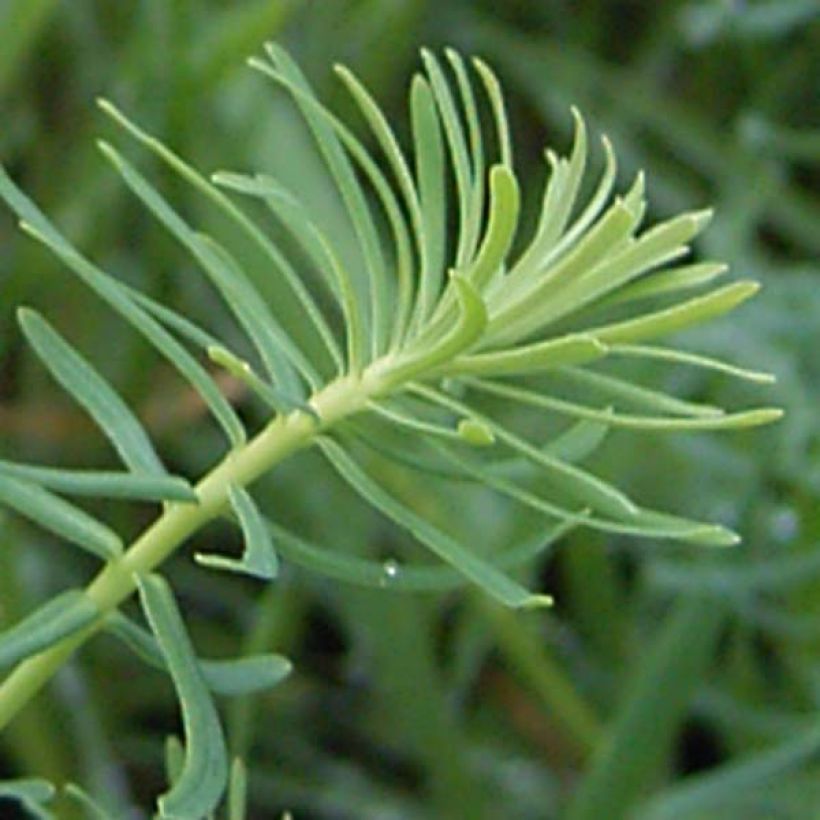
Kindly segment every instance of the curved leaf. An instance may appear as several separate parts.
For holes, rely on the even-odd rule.
[[[0,460],[0,472],[61,493],[72,495],[154,501],[197,503],[198,496],[188,481],[178,476],[164,475],[139,475],[131,473],[89,470],[61,469],[17,463]]]
[[[115,532],[80,509],[35,484],[0,472],[0,504],[4,504],[35,523],[105,561],[117,558],[123,552],[123,543]]]
[[[216,808],[226,788],[228,777],[228,768],[224,737],[215,707],[208,693],[192,647],[169,586],[159,575],[151,574],[136,578],[143,609],[161,649],[178,695],[185,731],[185,758],[182,771],[170,790],[159,798],[158,804],[163,817],[183,819],[204,816]]]
[[[293,665],[284,656],[273,654],[261,654],[225,660],[196,660],[207,686],[215,694],[226,696],[243,696],[274,687],[290,674]],[[166,659],[156,639],[121,613],[114,612],[107,616],[105,628],[123,642],[141,659],[155,668],[167,671],[168,667]]]
[[[230,504],[238,519],[244,537],[245,547],[242,558],[238,560],[219,555],[196,553],[195,559],[201,566],[249,575],[264,580],[272,580],[278,573],[278,559],[271,539],[263,519],[250,494],[243,488],[231,485],[228,490]]]
[[[61,386],[83,406],[111,442],[127,466],[134,472],[163,475],[165,471],[144,429],[130,409],[111,386],[76,349],[72,346],[38,313],[30,309],[20,308],[18,312],[18,320],[28,341],[46,367]]]

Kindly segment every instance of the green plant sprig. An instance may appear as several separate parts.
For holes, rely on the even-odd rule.
[[[207,179],[105,100],[100,109],[227,217],[296,298],[320,354],[311,358],[290,336],[229,247],[191,226],[135,166],[110,144],[100,143],[101,152],[135,195],[201,267],[252,342],[257,362],[246,361],[208,331],[111,277],[82,255],[0,168],[0,194],[20,219],[22,229],[45,246],[176,367],[200,395],[227,438],[228,452],[195,485],[168,473],[138,420],[90,362],[32,309],[19,311],[21,329],[46,368],[100,426],[127,468],[124,473],[97,473],[0,462],[0,503],[94,554],[105,564],[86,590],[69,592],[0,637],[0,661],[18,664],[0,686],[0,727],[5,726],[87,639],[104,627],[140,646],[119,617],[117,608],[137,590],[157,644],[140,654],[162,658],[176,684],[187,726],[184,760],[160,810],[208,813],[222,797],[228,778],[224,746],[203,680],[215,673],[192,653],[168,587],[156,571],[209,521],[228,513],[239,523],[247,546],[241,560],[197,555],[205,567],[273,579],[278,571],[277,544],[288,559],[345,580],[367,584],[382,576],[381,564],[329,554],[264,517],[248,491],[253,482],[300,449],[316,445],[338,474],[366,501],[412,534],[449,568],[403,567],[407,580],[395,589],[441,589],[462,577],[510,608],[549,605],[550,596],[531,593],[505,571],[535,554],[531,546],[483,558],[379,485],[358,458],[360,442],[401,465],[479,483],[545,516],[556,533],[581,524],[609,532],[726,547],[739,539],[725,528],[646,509],[579,463],[611,427],[659,431],[742,428],[774,421],[781,411],[767,407],[733,413],[694,404],[592,369],[607,358],[638,357],[715,370],[759,383],[771,377],[696,354],[644,344],[728,313],[756,292],[756,283],[740,281],[693,294],[723,272],[725,266],[709,262],[679,264],[712,212],[691,212],[641,231],[646,208],[643,176],[609,203],[618,171],[612,146],[603,138],[605,168],[589,202],[577,209],[589,151],[586,125],[577,110],[571,155],[546,154],[550,169],[537,228],[523,250],[514,255],[521,199],[500,84],[486,63],[472,61],[493,117],[497,158],[490,164],[468,65],[455,51],[445,53],[456,91],[435,54],[422,52],[426,74],[415,75],[409,92],[414,164],[409,162],[382,111],[348,69],[336,69],[385,159],[386,171],[357,135],[318,101],[298,67],[279,46],[250,64],[290,95],[311,133],[344,205],[358,249],[352,255],[295,193],[269,175],[220,172]],[[162,501],[163,509],[154,522],[126,549],[117,534],[60,495],[101,495]],[[483,394],[565,415],[575,422],[557,441],[532,442],[480,408]],[[311,292],[284,253],[225,191],[260,202],[293,237],[319,272],[321,294]],[[262,429],[250,435],[201,360],[205,359],[242,380],[272,412]],[[581,405],[531,385],[528,377],[539,374],[590,382],[607,400],[602,406]],[[271,684],[282,678],[285,660],[237,660],[231,687],[248,690],[259,675]],[[535,494],[516,478],[522,464],[545,480],[555,494]],[[448,237],[447,174],[453,176],[457,231]],[[59,630],[44,627],[55,607],[65,616]],[[387,221],[385,238],[371,206],[372,197]]]

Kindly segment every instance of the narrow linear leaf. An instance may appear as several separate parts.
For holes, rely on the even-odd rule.
[[[749,281],[740,281],[715,290],[703,296],[697,297],[669,308],[645,315],[637,318],[588,330],[604,343],[609,345],[638,342],[651,338],[680,331],[693,325],[705,322],[732,310],[755,294],[760,287],[757,283]]]
[[[105,561],[117,558],[123,552],[123,543],[115,532],[77,507],[35,484],[0,472],[0,504],[4,504],[43,528],[80,547]]]
[[[503,93],[497,77],[491,68],[482,60],[478,58],[473,58],[472,63],[482,81],[493,112],[497,141],[502,164],[511,169],[513,165],[512,143],[509,132],[509,124],[506,112]]]
[[[211,378],[197,362],[149,315],[130,296],[129,290],[99,269],[79,254],[24,193],[14,183],[0,165],[0,195],[22,221],[21,227],[34,238],[46,246],[72,270],[80,279],[136,329],[170,361],[199,393],[224,431],[232,445],[237,446],[245,441],[245,433],[242,424]]]
[[[451,92],[442,70],[435,56],[428,50],[422,49],[421,56],[429,78],[430,85],[451,157],[455,178],[458,203],[459,238],[455,256],[457,268],[462,268],[469,260],[469,250],[467,243],[472,232],[477,236],[477,226],[471,228],[470,221],[473,215],[471,208],[471,171],[467,143]]]
[[[712,416],[702,416],[690,418],[676,418],[619,414],[610,409],[599,410],[532,391],[503,384],[474,379],[470,379],[466,383],[478,390],[511,399],[518,402],[543,408],[563,414],[587,419],[615,427],[658,431],[715,430],[738,429],[768,424],[782,417],[783,411],[778,408],[761,408]]]
[[[593,335],[581,333],[569,335],[503,351],[480,353],[458,357],[442,370],[450,375],[477,374],[488,376],[534,373],[559,367],[588,363],[604,356],[608,353],[609,348]]]
[[[80,590],[69,590],[58,595],[13,626],[0,634],[0,667],[9,666],[38,653],[55,644],[64,638],[81,630],[96,620],[100,615],[100,611],[93,601]]]
[[[526,490],[504,477],[505,469],[493,469],[472,458],[467,458],[451,448],[446,448],[439,444],[435,446],[442,456],[460,468],[466,475],[470,475],[505,496],[567,526],[586,526],[592,529],[613,534],[672,540],[704,546],[727,547],[736,545],[740,540],[737,535],[721,526],[694,521],[663,513],[638,508],[628,521],[618,521],[605,519],[591,515],[588,508],[570,510]]]
[[[610,347],[610,354],[638,358],[655,359],[702,368],[719,372],[752,382],[763,384],[770,384],[776,382],[776,377],[770,373],[742,368],[720,360],[701,355],[679,350],[640,345],[614,345]]]
[[[710,282],[727,271],[729,267],[723,263],[705,262],[681,266],[673,269],[653,273],[627,285],[610,294],[599,302],[599,307],[609,307],[629,302],[661,296],[695,288]]]
[[[747,755],[733,762],[726,763],[713,772],[687,777],[638,808],[635,820],[677,820],[701,817],[712,811],[725,817],[735,806],[742,810],[743,797],[758,790],[770,789],[774,781],[782,781],[786,775],[815,758],[820,750],[820,726],[815,724],[782,743],[758,753]]]
[[[427,400],[461,414],[472,415],[484,424],[500,440],[525,457],[541,467],[545,477],[555,481],[564,490],[592,508],[617,518],[632,518],[639,511],[632,501],[623,493],[597,477],[573,465],[565,463],[540,450],[483,414],[478,413],[468,406],[432,388],[416,385],[411,390]]]
[[[520,194],[516,179],[512,171],[504,165],[496,165],[490,170],[489,181],[489,214],[486,231],[481,245],[475,258],[465,270],[464,275],[478,291],[482,292],[493,276],[503,264],[512,245],[517,227],[520,207]]]
[[[242,558],[238,560],[218,555],[196,553],[195,558],[198,564],[211,568],[243,574],[264,580],[272,580],[278,573],[279,564],[273,544],[263,518],[249,493],[241,487],[231,485],[228,490],[231,507],[238,519],[244,537],[245,547]]]
[[[323,106],[306,86],[295,81],[293,77],[275,70],[266,64],[252,59],[250,64],[287,89],[304,111],[306,107],[316,115],[317,121],[327,126],[331,134],[349,154],[362,170],[374,189],[385,213],[390,227],[396,252],[395,268],[398,281],[398,297],[395,309],[389,295],[388,269],[382,267],[375,278],[366,262],[366,278],[359,277],[358,290],[362,308],[356,311],[364,316],[366,305],[370,305],[370,326],[376,329],[369,334],[371,358],[384,351],[384,342],[392,333],[391,348],[401,339],[411,302],[413,265],[412,248],[405,218],[393,189],[381,169],[364,146],[342,122]],[[381,249],[377,246],[379,263],[383,264]],[[372,222],[372,215],[367,211],[363,217]],[[351,269],[356,270],[362,266],[357,260]],[[362,353],[366,348],[367,339],[362,339]],[[343,159],[349,164],[349,160],[342,152]],[[351,349],[350,360],[355,360]],[[351,369],[357,370],[359,365]]]
[[[631,405],[659,412],[687,416],[720,416],[724,412],[720,407],[687,401],[665,393],[640,386],[616,377],[582,368],[562,367],[551,372],[551,374],[581,386],[601,393],[609,398],[623,401]]]
[[[111,813],[89,795],[86,791],[76,784],[69,783],[64,786],[64,792],[85,810],[86,817],[90,820],[115,820]]]
[[[417,433],[435,436],[456,441],[460,441],[464,439],[460,429],[449,427],[418,419],[411,415],[397,410],[377,402],[370,402],[367,408],[382,418],[394,424]]]
[[[646,232],[624,248],[613,248],[611,254],[603,258],[591,269],[567,284],[561,291],[533,316],[527,328],[528,332],[538,326],[546,326],[576,311],[616,290],[650,271],[676,259],[688,252],[688,242],[701,231],[712,215],[711,210],[682,215],[659,225]]]
[[[603,742],[599,744],[592,758],[589,770],[573,797],[566,817],[570,820],[598,820],[602,817],[630,817],[637,802],[672,754],[672,742],[684,718],[687,706],[695,693],[714,651],[724,616],[723,609],[697,596],[680,602],[668,616],[653,644],[643,652],[621,704]]]
[[[18,320],[28,341],[46,367],[59,384],[87,411],[113,445],[125,464],[134,472],[163,475],[165,471],[143,427],[129,408],[116,392],[88,361],[74,348],[38,313],[30,309],[20,308],[18,312]]]
[[[532,594],[475,554],[410,510],[386,492],[374,481],[366,475],[337,443],[323,438],[318,442],[322,451],[343,479],[367,501],[401,526],[407,529],[440,558],[454,567],[479,586],[484,592],[507,606],[516,608],[523,607],[548,606],[553,600],[548,596]]]
[[[567,254],[548,267],[512,273],[507,277],[492,316],[490,329],[494,344],[508,343],[525,336],[546,323],[544,319],[564,290],[585,273],[613,255],[613,250],[626,241],[635,227],[635,216],[621,199],[617,200]]]
[[[102,111],[136,140],[160,159],[180,177],[211,201],[271,262],[274,270],[282,275],[286,284],[302,306],[312,326],[330,354],[335,358],[335,339],[312,295],[293,267],[275,245],[258,226],[221,191],[158,140],[137,126],[108,100],[98,98],[97,103]]]
[[[419,241],[423,235],[423,219],[417,190],[407,162],[394,133],[382,111],[369,92],[350,70],[338,63],[334,68],[336,74],[341,79],[362,113],[371,129],[392,169],[401,191],[413,226],[413,232]],[[423,247],[419,247],[419,255],[423,256]]]
[[[415,159],[415,170],[423,223],[423,243],[424,247],[417,300],[413,314],[412,332],[417,331],[419,327],[429,316],[443,282],[446,247],[446,201],[444,149],[440,123],[436,112],[434,99],[428,83],[421,75],[415,75],[412,82],[410,97],[410,107]]]
[[[421,566],[417,564],[376,562],[330,549],[325,549],[268,520],[268,525],[284,556],[287,560],[308,570],[348,584],[373,588],[387,588],[401,592],[440,592],[462,587],[471,582],[461,571],[447,566]],[[524,539],[492,557],[493,565],[505,570],[512,570],[535,558],[547,550],[571,528],[565,524],[561,524],[543,533]]]
[[[290,233],[310,259],[339,305],[344,319],[348,356],[351,356],[355,339],[361,338],[362,330],[360,310],[352,275],[343,263],[333,244],[312,218],[308,209],[296,196],[281,183],[271,176],[258,174],[253,177],[229,172],[218,172],[211,177],[215,184],[245,195],[263,199],[268,208]],[[329,348],[339,374],[344,368],[344,360],[334,338]]]
[[[187,480],[178,476],[162,475],[141,475],[119,472],[52,468],[4,461],[0,461],[0,473],[12,476],[57,492],[72,495],[153,501],[197,503],[198,498],[193,488]]]
[[[182,770],[170,790],[157,799],[160,811],[164,817],[180,819],[202,817],[215,810],[226,788],[228,777],[228,766],[224,737],[217,712],[208,692],[187,633],[170,588],[163,578],[155,574],[136,577],[142,606],[163,654],[178,695],[185,732],[185,759]]]
[[[139,171],[110,145],[100,140],[99,148],[134,194],[158,220],[199,263],[255,346],[272,380],[300,398],[300,386],[290,366],[295,365],[314,386],[320,381],[312,366],[293,342],[285,333],[258,292],[245,273],[227,251],[214,240],[190,227]]]
[[[463,58],[454,49],[446,48],[444,54],[455,76],[463,115],[466,122],[471,174],[470,199],[470,214],[467,224],[469,235],[464,238],[465,256],[468,260],[474,257],[479,239],[482,218],[485,207],[485,177],[486,171],[482,131],[475,94]]]
[[[382,331],[382,310],[386,302],[386,296],[384,292],[385,266],[378,235],[364,192],[357,179],[349,158],[332,127],[316,110],[325,108],[316,99],[305,77],[284,49],[268,42],[266,50],[276,69],[273,73],[265,72],[275,80],[278,73],[285,81],[285,88],[297,90],[293,97],[305,119],[336,183],[345,204],[363,255],[370,298],[368,303],[370,323],[369,331],[374,342],[375,350],[381,350],[379,335]],[[253,67],[265,71],[265,64],[252,63]],[[358,369],[360,362],[354,362],[350,364],[354,370]],[[315,100],[313,106],[305,98]]]
[[[574,132],[572,152],[569,160],[549,160],[552,170],[544,197],[539,224],[534,238],[511,274],[511,283],[518,283],[531,277],[534,271],[544,268],[565,229],[581,184],[587,160],[587,135],[586,126],[579,112],[573,108]],[[608,166],[593,202],[597,212],[603,204],[603,198],[609,195],[614,177],[614,168]],[[608,164],[614,166],[614,154],[610,151],[607,155]],[[602,185],[605,194],[601,198]]]
[[[596,220],[603,209],[612,191],[617,171],[617,161],[610,141],[605,136],[601,139],[605,157],[605,166],[596,189],[581,214],[560,239],[541,239],[549,227],[550,215],[555,209],[555,204],[560,199],[554,192],[554,172],[548,183],[545,193],[541,219],[535,235],[527,249],[510,271],[509,280],[525,281],[532,270],[545,269],[575,245],[576,242]]]
[[[466,279],[455,272],[452,276],[458,298],[459,315],[455,324],[449,327],[440,337],[417,342],[417,350],[412,348],[394,361],[387,360],[386,373],[379,375],[388,384],[396,384],[418,374],[434,370],[436,366],[450,360],[460,352],[467,349],[480,338],[487,323],[487,315],[486,308],[480,296]]]
[[[223,696],[242,696],[273,688],[291,673],[292,665],[286,657],[275,654],[262,654],[226,660],[196,660],[207,686],[215,694]],[[140,658],[153,667],[164,671],[168,669],[166,659],[155,637],[121,613],[115,612],[107,616],[105,629],[124,643]]]

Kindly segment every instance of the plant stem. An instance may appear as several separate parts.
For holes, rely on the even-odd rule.
[[[320,420],[300,411],[277,417],[244,446],[230,453],[195,486],[200,503],[169,503],[163,512],[136,540],[120,558],[107,564],[85,590],[102,612],[97,621],[18,665],[0,687],[0,730],[11,720],[86,640],[103,626],[107,615],[132,594],[136,587],[135,576],[149,573],[163,562],[189,537],[222,513],[226,505],[229,485],[246,486],[296,451],[310,445],[317,436],[344,418],[361,411],[382,386],[381,381],[372,371],[359,377],[345,376],[331,383],[312,398],[311,403]]]

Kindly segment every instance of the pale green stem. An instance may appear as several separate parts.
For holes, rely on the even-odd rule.
[[[0,686],[0,730],[4,727],[87,639],[101,628],[106,616],[135,591],[135,575],[148,573],[157,567],[189,537],[222,512],[227,503],[229,485],[246,486],[296,451],[311,444],[318,435],[344,418],[363,410],[370,399],[380,392],[381,382],[372,372],[357,378],[348,376],[333,382],[314,396],[310,402],[321,421],[306,413],[298,411],[275,419],[244,446],[232,452],[203,478],[196,486],[199,504],[169,503],[164,511],[133,543],[121,558],[106,565],[86,589],[86,595],[100,607],[102,615],[95,623],[20,664]]]

